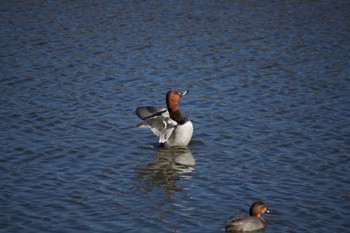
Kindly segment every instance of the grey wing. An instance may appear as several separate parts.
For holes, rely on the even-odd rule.
[[[258,218],[252,217],[246,215],[242,215],[234,218],[227,223],[226,230],[229,231],[253,231],[258,230],[264,228],[264,225]]]
[[[157,117],[148,118],[137,125],[136,127],[143,128],[150,128],[155,135],[159,137],[159,143],[165,143],[170,137],[173,132],[174,129],[177,124],[178,123],[168,117],[160,116],[155,116]]]
[[[226,228],[226,231],[237,231],[241,229],[242,227],[242,220],[245,220],[243,219],[247,217],[244,215],[239,215],[228,221],[225,228]]]
[[[166,108],[162,107],[152,106],[146,106],[142,107],[138,107],[135,112],[137,116],[143,120],[145,120],[153,117],[160,116],[168,116],[169,118],[169,114]]]

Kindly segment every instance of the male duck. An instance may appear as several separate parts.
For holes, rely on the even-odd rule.
[[[169,90],[166,95],[166,101],[167,109],[162,107],[151,106],[139,107],[136,109],[136,113],[143,121],[136,126],[140,128],[150,128],[155,135],[159,137],[159,142],[161,146],[168,147],[175,147],[173,146],[186,147],[189,143],[193,134],[193,127],[192,123],[180,110],[178,106],[178,102],[180,98],[188,93],[188,91],[183,92],[179,92],[175,90]]]

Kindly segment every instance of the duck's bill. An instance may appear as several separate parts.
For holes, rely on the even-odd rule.
[[[269,214],[273,213],[270,209],[268,209],[264,212]]]
[[[190,91],[186,90],[188,91],[180,92],[180,96],[184,96],[185,95]]]

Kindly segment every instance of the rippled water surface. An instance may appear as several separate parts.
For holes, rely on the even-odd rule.
[[[0,107],[0,232],[223,232],[225,224],[230,217],[247,211],[253,201],[262,200],[273,210],[274,214],[264,216],[268,226],[263,232],[349,232],[350,207],[350,3],[346,1],[221,1],[9,1],[1,4],[0,53],[1,60]],[[139,121],[134,112],[137,106],[150,105],[165,106],[165,92],[170,89],[187,90],[191,92],[180,100],[181,110],[192,119],[195,130],[189,148],[165,149],[153,149],[149,146],[158,141],[150,130],[133,128]]]

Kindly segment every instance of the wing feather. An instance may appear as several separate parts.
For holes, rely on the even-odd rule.
[[[168,140],[177,124],[177,122],[168,117],[160,116],[154,116],[156,117],[148,118],[137,125],[136,127],[143,128],[150,128],[153,133],[158,137],[159,137],[159,143],[164,143]]]
[[[168,116],[169,114],[166,108],[162,107],[152,106],[145,106],[143,107],[138,107],[135,112],[137,116],[143,120],[145,120],[154,117],[164,115],[165,117],[167,113]]]

